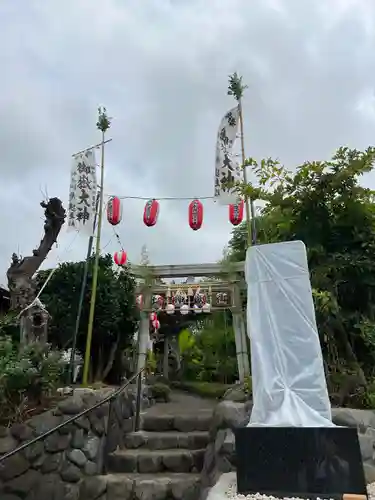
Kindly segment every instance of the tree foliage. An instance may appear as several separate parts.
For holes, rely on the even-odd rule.
[[[179,348],[182,360],[182,379],[189,380],[207,382],[233,383],[237,377],[237,363],[234,336],[230,313],[222,311],[213,313],[211,317],[201,321],[193,330],[186,329],[180,332],[179,337]]]
[[[133,337],[137,323],[138,315],[135,303],[135,282],[129,271],[125,269],[118,271],[113,268],[112,257],[108,254],[99,258],[99,271],[91,354],[91,378],[98,380],[105,379],[115,364],[114,371],[118,369],[117,364],[121,362],[121,352],[130,342]],[[49,341],[61,348],[71,347],[75,326],[84,267],[84,262],[65,262],[58,267],[42,294],[41,299],[52,316],[49,327]],[[83,355],[85,348],[91,294],[93,259],[92,257],[89,264],[89,271],[77,341],[77,349]],[[37,278],[39,287],[43,284],[50,272],[50,270],[39,272]]]
[[[246,165],[251,167],[257,179],[256,185],[238,183],[237,188],[238,192],[254,200],[260,198],[268,202],[257,220],[258,230],[258,243],[267,243],[301,239],[306,244],[319,329],[325,360],[331,372],[344,371],[360,373],[361,378],[374,377],[375,343],[375,215],[374,192],[360,185],[361,177],[373,169],[375,158],[375,148],[370,148],[363,152],[341,147],[330,161],[305,162],[294,171],[288,170],[278,162],[269,159],[258,162],[252,159],[246,160]],[[230,258],[236,260],[244,260],[246,248],[246,228],[243,224],[234,230],[229,244]]]

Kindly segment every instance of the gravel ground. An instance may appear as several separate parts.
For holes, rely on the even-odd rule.
[[[231,479],[227,482],[226,480],[226,487],[224,499],[235,500],[276,500],[276,497],[259,494],[246,495],[237,494],[237,485],[235,479]],[[375,500],[375,483],[370,483],[367,487],[369,498],[369,500]],[[219,497],[223,498],[223,495],[216,491],[214,495],[210,498],[209,494],[208,500],[219,500]],[[298,497],[294,497],[290,500],[308,500],[306,499],[299,499]],[[289,500],[288,497],[283,497],[283,500]]]
[[[375,500],[375,483],[371,483],[367,485],[367,489],[369,497],[369,500]]]

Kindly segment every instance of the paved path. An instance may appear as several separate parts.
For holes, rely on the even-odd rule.
[[[203,398],[196,395],[192,395],[182,391],[172,391],[171,396],[171,401],[167,403],[157,403],[153,406],[145,411],[148,415],[171,414],[192,414],[203,411],[213,411],[217,404],[217,401]]]

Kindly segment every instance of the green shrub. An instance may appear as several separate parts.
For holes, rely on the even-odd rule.
[[[10,312],[0,317],[0,338],[5,337],[10,337],[15,345],[19,345],[20,332],[20,328],[19,321],[15,313]]]
[[[154,352],[150,350],[147,351],[146,364],[146,374],[154,374],[156,370],[157,366],[157,360]]]
[[[243,385],[244,391],[246,394],[251,395],[252,393],[252,380],[251,376],[246,376],[244,380],[244,384]]]
[[[365,402],[364,407],[367,409],[375,409],[375,392],[367,392],[365,398]]]
[[[362,387],[357,389],[351,396],[349,400],[349,407],[360,409],[371,409],[371,410],[375,409],[375,391],[374,382],[369,382],[366,389]]]
[[[160,401],[169,402],[170,400],[171,389],[168,385],[161,383],[155,383],[155,384],[151,386],[151,394],[154,399],[158,401]]]
[[[52,396],[61,382],[64,366],[59,352],[53,351],[49,345],[34,343],[20,349],[10,337],[0,337],[0,418],[2,422],[22,419],[27,411],[36,406],[41,405],[44,399]]]
[[[170,383],[169,379],[167,379],[162,375],[160,375],[156,374],[154,383],[157,384],[163,384],[169,386],[170,384]]]

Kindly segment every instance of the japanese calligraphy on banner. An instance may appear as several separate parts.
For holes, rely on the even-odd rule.
[[[88,150],[73,157],[69,198],[68,221],[68,229],[81,231],[88,235],[93,234],[93,225],[96,207],[97,184],[95,155],[93,150]]]
[[[228,184],[230,184],[241,179],[241,170],[235,159],[233,152],[233,146],[235,141],[238,128],[239,114],[239,109],[238,106],[228,111],[221,121],[218,133],[216,147],[215,172],[215,186],[214,197],[220,204],[227,205],[238,202],[238,196]]]

